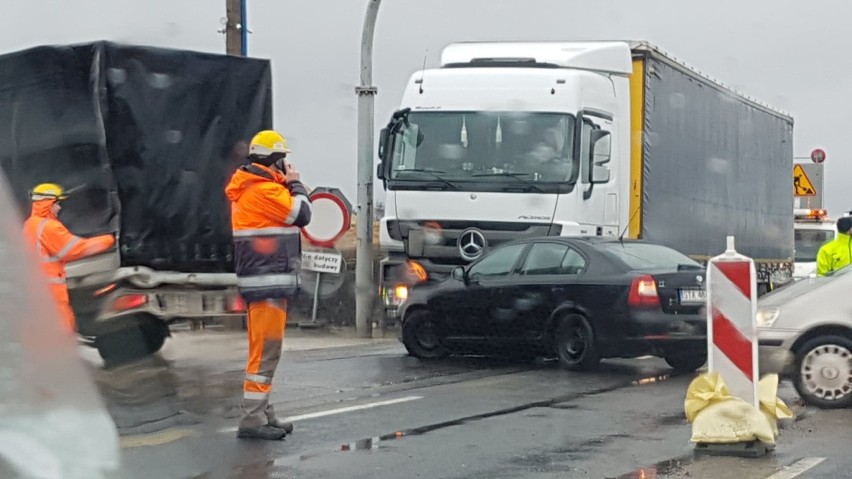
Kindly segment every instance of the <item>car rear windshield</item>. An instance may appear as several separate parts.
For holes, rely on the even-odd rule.
[[[604,243],[599,245],[599,248],[618,258],[634,270],[670,269],[674,270],[685,267],[690,268],[702,268],[700,264],[679,252],[670,248],[660,245],[641,243]]]

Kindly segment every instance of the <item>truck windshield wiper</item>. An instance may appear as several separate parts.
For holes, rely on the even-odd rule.
[[[518,180],[531,188],[541,193],[545,193],[540,187],[529,181],[524,178],[530,175],[527,173],[521,173],[503,172],[501,173],[481,173],[472,175],[472,177],[509,177],[514,178]]]
[[[407,168],[405,169],[396,170],[397,174],[404,172],[426,173],[429,174],[437,180],[443,183],[450,188],[454,189],[458,189],[457,186],[438,174],[440,173],[442,174],[447,172],[441,170],[424,168]]]

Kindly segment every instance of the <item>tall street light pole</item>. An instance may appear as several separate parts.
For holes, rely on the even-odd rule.
[[[374,323],[371,319],[375,299],[373,279],[374,262],[373,257],[373,200],[374,102],[377,89],[372,83],[372,63],[374,30],[381,0],[369,0],[362,30],[360,71],[360,84],[355,90],[358,97],[358,164],[357,225],[356,280],[356,330],[359,337],[382,336],[383,322]]]

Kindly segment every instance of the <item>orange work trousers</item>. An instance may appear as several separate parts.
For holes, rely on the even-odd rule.
[[[74,334],[76,330],[76,321],[75,316],[70,304],[69,295],[66,284],[58,284],[51,281],[51,284],[49,285],[51,294],[54,298],[57,304],[61,321],[66,330]],[[57,278],[60,280],[64,280],[64,278]]]
[[[257,428],[265,425],[275,417],[275,412],[269,401],[273,377],[280,359],[287,318],[287,300],[267,300],[248,304],[248,314],[247,325],[249,344],[248,358],[243,388],[241,428]]]

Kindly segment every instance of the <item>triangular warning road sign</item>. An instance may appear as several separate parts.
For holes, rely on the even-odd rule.
[[[806,196],[816,196],[816,191],[811,181],[800,164],[795,164],[793,171],[793,181],[794,195],[799,197]]]

